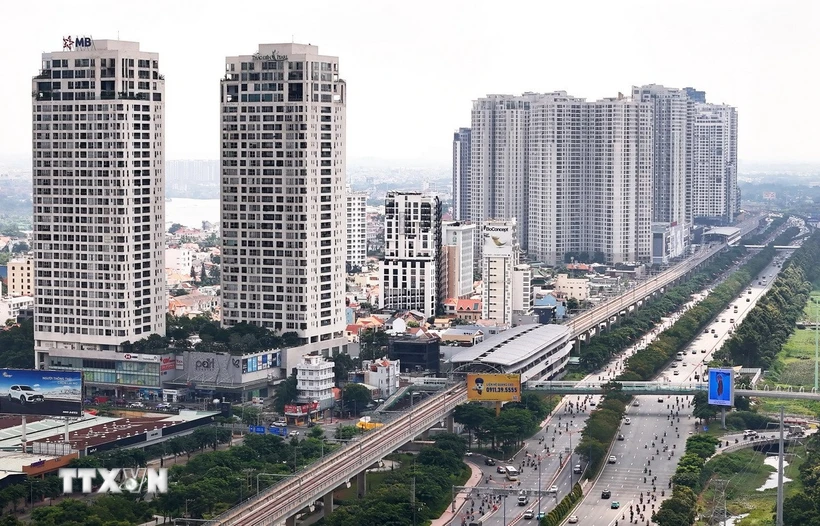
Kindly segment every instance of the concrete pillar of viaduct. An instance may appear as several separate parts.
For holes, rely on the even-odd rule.
[[[454,431],[454,419],[452,413],[447,416],[446,421],[446,429],[448,433],[453,433]]]
[[[291,515],[293,516],[288,517],[285,522],[285,526],[296,526],[296,515]]]
[[[326,518],[332,513],[333,509],[333,490],[324,495],[322,500],[323,504],[323,512],[322,516]]]
[[[359,499],[363,498],[366,494],[366,471],[362,471],[356,475],[357,495]]]

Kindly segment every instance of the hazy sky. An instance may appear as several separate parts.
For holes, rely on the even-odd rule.
[[[748,161],[820,161],[820,105],[816,101],[820,47],[817,30],[820,11],[813,0],[728,1],[720,0],[483,1],[417,0],[411,2],[340,0],[267,1],[93,0],[23,2],[6,0],[0,6],[0,26],[5,44],[0,49],[0,101],[0,155],[28,155],[31,141],[30,78],[38,73],[42,51],[60,51],[64,35],[139,41],[143,50],[160,53],[160,68],[166,79],[166,159],[219,158],[219,81],[227,55],[253,54],[259,43],[297,42],[318,45],[321,53],[340,56],[340,74],[348,83],[348,159],[369,157],[449,165],[453,129],[470,124],[471,101],[489,93],[565,90],[575,96],[594,99],[628,92],[633,84],[656,83],[677,87],[692,86],[707,92],[707,101],[731,103],[739,109],[739,157]]]

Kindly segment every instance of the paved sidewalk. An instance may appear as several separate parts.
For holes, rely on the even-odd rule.
[[[452,512],[453,506],[452,504],[448,506],[446,511],[439,518],[432,521],[430,526],[446,526],[455,520],[455,524],[460,524],[460,521],[457,521],[460,510],[466,500],[466,495],[462,493],[458,493],[455,499],[455,505],[456,513]],[[464,486],[476,486],[481,480],[483,475],[481,468],[477,465],[470,461],[465,462],[471,469],[472,473]]]

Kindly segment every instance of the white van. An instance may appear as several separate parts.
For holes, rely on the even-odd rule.
[[[682,352],[678,352],[676,356],[676,361],[683,361],[684,359],[684,353]]]

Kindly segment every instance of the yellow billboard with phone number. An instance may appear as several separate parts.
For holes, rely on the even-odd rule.
[[[469,373],[467,377],[468,401],[489,401],[516,402],[521,400],[521,385],[520,374],[499,374],[495,373],[485,374]]]

